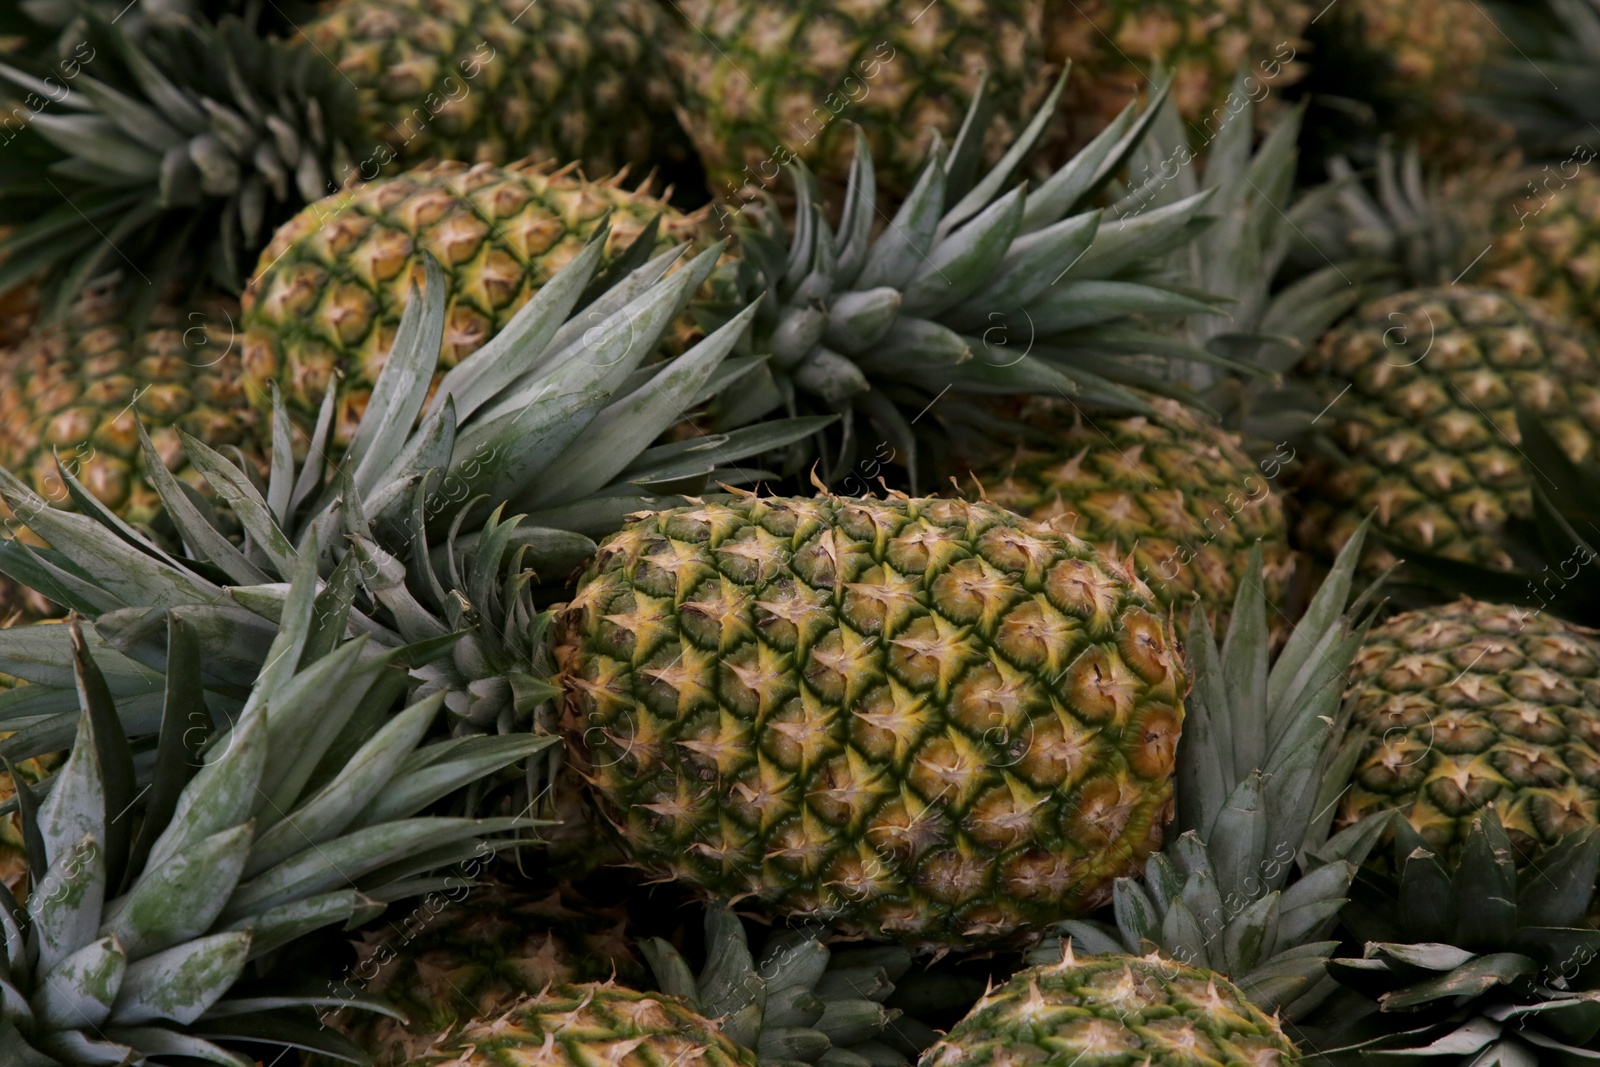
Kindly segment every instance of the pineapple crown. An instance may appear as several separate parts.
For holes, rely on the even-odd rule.
[[[1407,575],[1447,597],[1465,595],[1486,601],[1527,606],[1584,626],[1600,626],[1600,570],[1593,566],[1600,555],[1600,463],[1573,460],[1542,419],[1518,405],[1519,447],[1528,476],[1533,508],[1531,518],[1509,518],[1501,542],[1513,564],[1512,570],[1497,569],[1407,550]]]
[[[0,79],[22,97],[1,122],[8,150],[0,156],[0,221],[15,228],[0,247],[7,255],[0,272],[0,291],[42,274],[51,310],[62,313],[86,283],[127,263],[137,263],[143,285],[133,308],[146,313],[173,280],[238,290],[272,231],[308,201],[320,198],[346,175],[356,116],[354,89],[314,51],[263,38],[234,16],[215,23],[180,17],[114,20],[94,7],[64,6],[78,12],[73,44],[57,58],[35,60],[12,54],[0,67]]]
[[[0,472],[0,496],[51,549],[36,549],[14,539],[0,544],[0,571],[93,619],[97,635],[128,657],[119,667],[162,669],[161,618],[169,608],[187,611],[203,648],[207,686],[237,699],[249,686],[280,626],[288,579],[304,564],[327,584],[329,619],[390,648],[466,631],[446,657],[415,666],[425,694],[441,690],[458,729],[470,732],[526,728],[555,691],[546,680],[545,618],[535,606],[531,588],[539,573],[562,575],[596,550],[588,535],[621,526],[623,515],[718,481],[764,476],[738,467],[739,460],[815,432],[825,419],[780,420],[728,434],[663,445],[652,443],[689,408],[749,373],[760,360],[727,358],[753,307],[676,359],[646,366],[643,360],[713,267],[717,246],[669,274],[681,249],[593,287],[606,235],[602,226],[588,246],[528,303],[494,340],[442,376],[429,399],[445,323],[443,278],[437,262],[426,262],[424,297],[413,294],[361,425],[337,469],[326,469],[335,393],[329,390],[303,462],[295,462],[290,420],[275,397],[271,469],[266,483],[191,436],[182,439],[186,453],[244,530],[242,545],[229,539],[210,505],[169,474],[148,438],[141,436],[153,484],[179,537],[172,546],[120,520],[62,468],[63,484],[81,515],[52,508],[10,472]],[[32,684],[0,697],[0,722],[27,717],[36,727],[0,742],[0,754],[16,758],[59,748],[71,738],[70,680],[61,676],[62,647],[54,626],[0,631],[0,662]],[[486,498],[529,510],[509,519]]]
[[[1599,934],[1586,920],[1600,863],[1600,832],[1592,828],[1569,835],[1519,872],[1515,853],[1495,811],[1491,807],[1475,825],[1453,870],[1403,818],[1394,818],[1394,876],[1366,869],[1356,882],[1342,920],[1353,938],[1364,945],[1362,957],[1329,961],[1329,973],[1347,988],[1312,1019],[1327,1057],[1431,1055],[1453,1064],[1524,1064],[1581,1062],[1591,1058],[1600,1035]]]
[[[1593,122],[1600,117],[1600,69],[1600,6],[1589,0],[1500,0],[1487,6],[1496,23],[1513,45],[1486,74],[1484,91],[1476,103],[1487,112],[1513,124],[1523,147],[1536,158],[1565,158],[1578,146],[1589,146],[1587,159],[1594,159],[1596,140]]]
[[[25,906],[0,885],[0,1042],[11,1064],[167,1063],[172,1056],[243,1067],[255,1062],[225,1048],[236,1040],[306,1048],[357,1061],[361,1052],[338,1034],[319,1028],[307,1010],[328,1002],[328,995],[273,978],[268,966],[276,951],[327,925],[365,921],[389,902],[432,891],[442,883],[433,873],[511,844],[505,834],[533,824],[523,817],[478,820],[421,815],[438,799],[549,744],[549,739],[518,735],[422,743],[441,707],[440,695],[404,700],[408,666],[445,654],[454,637],[382,650],[364,636],[349,641],[320,614],[313,554],[308,554],[290,586],[280,630],[243,703],[216,700],[204,687],[202,643],[181,611],[168,613],[164,671],[145,673],[146,694],[116,693],[120,657],[103,655],[74,618],[64,629],[80,711],[73,751],[41,800],[21,778],[14,779],[32,881]],[[124,725],[148,718],[152,704],[158,732],[154,763],[136,759]],[[359,1007],[382,1007],[362,996]]]
[[[791,238],[770,201],[744,213],[755,218],[741,232],[741,259],[717,279],[717,298],[700,309],[711,322],[719,321],[763,290],[773,298],[757,314],[750,347],[772,358],[744,389],[724,397],[711,409],[715,425],[739,426],[772,410],[839,413],[839,427],[812,443],[822,456],[825,480],[834,482],[876,438],[895,450],[916,489],[925,451],[942,452],[953,431],[984,421],[974,397],[1038,393],[1131,412],[1148,412],[1148,405],[1124,385],[1170,391],[1169,384],[1131,358],[1194,360],[1248,370],[1235,361],[1195,346],[1151,325],[1215,311],[1213,302],[1164,283],[1153,268],[1207,227],[1213,189],[1118,220],[1091,206],[1147,134],[1165,89],[1140,116],[1133,104],[1072,159],[1040,183],[1012,182],[1048,125],[1066,82],[1062,76],[1040,111],[994,167],[980,175],[988,96],[981,85],[951,147],[936,142],[912,191],[880,235],[872,235],[879,215],[873,161],[864,135],[859,134],[839,224],[833,227],[816,201],[816,182],[801,163],[790,167],[799,200]]]
[[[1249,437],[1279,442],[1304,432],[1324,402],[1283,380],[1327,328],[1353,306],[1362,293],[1356,285],[1371,269],[1351,262],[1322,263],[1286,285],[1280,285],[1287,260],[1304,227],[1323,212],[1341,189],[1333,182],[1297,192],[1295,182],[1303,105],[1277,119],[1258,147],[1254,147],[1255,108],[1249,97],[1247,75],[1242,72],[1233,90],[1242,107],[1215,130],[1199,152],[1190,147],[1188,130],[1170,96],[1161,101],[1148,135],[1137,145],[1127,166],[1131,184],[1109,210],[1114,217],[1178,203],[1207,191],[1213,194],[1206,211],[1217,219],[1209,231],[1167,256],[1168,284],[1183,291],[1207,292],[1224,303],[1223,314],[1193,314],[1182,323],[1186,341],[1247,369],[1243,374],[1230,364],[1176,361],[1168,373],[1232,428],[1245,430]],[[1167,85],[1168,75],[1161,73],[1157,84]]]
[[[778,931],[769,938],[759,959],[752,956],[743,924],[727,906],[708,906],[705,919],[706,965],[697,977],[677,949],[657,937],[640,945],[662,991],[681,998],[706,1017],[719,1020],[723,1034],[758,1053],[762,1065],[855,1062],[856,1055],[882,1067],[908,1064],[934,1043],[938,1035],[925,1024],[884,1003],[898,992],[923,1011],[969,1007],[981,991],[975,983],[951,974],[929,971],[912,975],[912,951],[901,946],[868,946],[839,950],[829,949],[827,930],[818,927]]]
[[[1338,793],[1349,776],[1364,737],[1345,737],[1349,711],[1340,707],[1348,669],[1375,615],[1376,606],[1361,619],[1372,588],[1346,608],[1367,527],[1363,526],[1346,546],[1269,672],[1270,631],[1267,627],[1259,545],[1238,593],[1226,639],[1220,653],[1203,610],[1194,608],[1187,647],[1195,672],[1177,755],[1175,838],[1146,861],[1144,878],[1120,878],[1114,886],[1115,931],[1084,921],[1068,921],[1028,959],[1045,964],[1061,956],[1061,938],[1070,938],[1078,951],[1142,954],[1154,948],[1182,962],[1227,974],[1257,1006],[1292,1017],[1311,1009],[1335,988],[1323,969],[1339,942],[1326,940],[1357,869],[1384,829],[1383,819],[1369,819],[1328,839]]]

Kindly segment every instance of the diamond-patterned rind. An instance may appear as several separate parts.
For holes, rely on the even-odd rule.
[[[1539,301],[1560,317],[1600,327],[1600,177],[1578,167],[1594,158],[1591,150],[1588,161],[1578,156],[1523,173],[1526,182],[1513,191],[1518,195],[1498,221],[1493,243],[1474,277],[1486,285]]]
[[[1067,529],[1112,555],[1129,557],[1162,609],[1172,609],[1180,635],[1186,627],[1191,603],[1198,596],[1218,630],[1223,629],[1256,541],[1263,545],[1268,601],[1280,602],[1293,567],[1282,500],[1269,479],[1225,430],[1172,400],[1150,398],[1158,417],[1085,418],[1060,403],[1042,405],[1031,421],[1052,431],[1051,447],[1026,443],[1005,461],[975,475],[987,500],[1020,514]]]
[[[408,165],[439,158],[502,164],[528,155],[557,164],[580,162],[591,176],[606,177],[627,164],[651,165],[688,147],[672,116],[673,91],[659,50],[665,16],[651,0],[342,0],[303,27],[302,38],[356,86],[362,123],[372,142],[351,145],[363,178],[370,180],[387,159]]]
[[[1594,456],[1600,430],[1600,344],[1586,332],[1552,318],[1540,305],[1496,291],[1456,286],[1402,293],[1369,304],[1326,336],[1305,370],[1318,376],[1330,406],[1320,422],[1350,459],[1338,466],[1309,466],[1303,482],[1307,500],[1296,530],[1306,546],[1332,555],[1347,540],[1364,514],[1374,513],[1377,528],[1409,550],[1505,569],[1512,564],[1499,539],[1508,518],[1531,515],[1531,495],[1515,412],[1518,402],[1535,414],[1574,460]],[[1386,566],[1395,557],[1381,548],[1368,556],[1372,566]]]
[[[1141,957],[1108,955],[1067,958],[1060,965],[1028,968],[988,994],[924,1058],[925,1067],[1065,1067],[1091,1064],[1136,1067],[1186,1067],[1201,1064],[1235,1067],[1289,1067],[1300,1062],[1299,1053],[1274,1020],[1248,1001],[1225,977],[1156,955]]]
[[[1464,601],[1396,616],[1372,631],[1351,668],[1356,724],[1371,733],[1341,805],[1340,818],[1345,825],[1378,810],[1399,809],[1429,842],[1454,857],[1477,815],[1491,803],[1524,860],[1572,831],[1600,825],[1600,643],[1592,632],[1531,609]]]
[[[559,652],[568,698],[565,723],[575,754],[636,862],[723,898],[756,897],[769,909],[927,945],[1008,942],[1038,925],[1104,904],[1114,877],[1129,873],[1157,846],[1171,812],[1173,760],[1189,680],[1169,626],[1135,577],[1079,539],[984,503],[897,498],[740,499],[671,510],[640,519],[605,542],[565,614]]]
[[[612,1063],[634,1067],[757,1067],[756,1054],[730,1041],[714,1022],[701,1017],[676,998],[658,993],[642,993],[608,984],[560,985],[442,1038],[427,1052],[407,1062],[407,1067],[508,1067],[521,1064],[542,1067],[591,1067],[598,1063]]]
[[[244,370],[254,403],[270,404],[270,382],[276,380],[292,413],[312,420],[335,372],[343,373],[335,439],[342,444],[350,441],[396,333],[412,281],[422,279],[421,251],[431,252],[444,269],[449,290],[441,373],[490,340],[546,281],[581,251],[591,234],[609,216],[608,253],[624,251],[659,213],[659,251],[697,237],[697,222],[648,195],[526,162],[502,167],[445,162],[419,168],[394,178],[366,184],[310,205],[275,234],[244,297]]]
[[[986,72],[996,109],[985,142],[995,160],[1026,123],[1051,86],[1041,55],[1042,0],[822,0],[680,0],[672,5],[685,24],[667,55],[680,98],[678,113],[705,164],[714,195],[731,199],[745,185],[776,181],[790,158],[801,159],[824,179],[846,180],[858,127],[868,135],[881,188],[886,194],[905,195],[926,160],[934,129],[950,144],[981,75]]]

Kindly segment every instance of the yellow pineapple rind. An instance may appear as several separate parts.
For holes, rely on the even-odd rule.
[[[1339,819],[1344,826],[1375,812],[1398,809],[1429,843],[1451,857],[1457,856],[1476,816],[1492,804],[1522,860],[1530,859],[1571,831],[1600,826],[1600,643],[1595,633],[1531,609],[1462,600],[1451,604],[1398,615],[1373,630],[1354,661],[1349,692],[1354,700],[1354,725],[1371,733],[1341,804]]]
[[[605,542],[563,617],[557,653],[567,694],[565,725],[577,761],[635,863],[724,899],[757,898],[766,908],[927,946],[1014,941],[1046,922],[1087,911],[1109,900],[1112,879],[1132,872],[1158,844],[1171,813],[1173,756],[1189,681],[1168,620],[1153,610],[1148,589],[1120,564],[1070,535],[981,502],[896,498],[744,498],[671,510],[641,518]]]

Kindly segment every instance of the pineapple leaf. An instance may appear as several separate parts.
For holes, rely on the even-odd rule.
[[[945,199],[946,179],[943,154],[936,148],[887,230],[873,245],[860,276],[856,280],[852,288],[863,290],[886,286],[902,292],[919,272],[933,246]],[[801,212],[802,217],[809,219],[813,212]]]
[[[74,954],[94,942],[105,893],[105,869],[102,849],[93,837],[86,835],[70,848],[58,849],[50,865],[34,886],[28,900],[28,913],[37,948],[37,971],[48,976]]]
[[[243,969],[252,940],[246,932],[225,932],[188,940],[133,963],[127,967],[108,1022],[119,1026],[162,1020],[188,1024],[200,1018],[237,980]]]
[[[462,738],[464,743],[453,751],[450,759],[431,763],[424,768],[415,768],[403,776],[390,783],[361,809],[351,827],[360,828],[412,814],[463,786],[501,768],[524,759],[558,743],[557,737],[524,734]]]
[[[942,238],[936,233],[935,242],[927,257],[902,291],[902,313],[909,315],[924,315],[959,304],[983,286],[1004,259],[1018,233],[1026,200],[1025,189],[1020,186],[987,207],[959,229]]]
[[[1223,932],[1220,956],[1225,965],[1219,969],[1230,974],[1242,974],[1250,971],[1273,955],[1278,939],[1281,897],[1277,892],[1271,892],[1247,904],[1227,924]]]
[[[228,929],[248,931],[251,937],[248,959],[255,959],[329,925],[345,922],[365,898],[361,892],[353,889],[342,889],[293,901],[235,921]]]
[[[1574,832],[1533,860],[1524,879],[1524,884],[1517,897],[1519,925],[1535,927],[1575,927],[1581,925],[1590,903],[1600,865],[1600,832],[1592,830]]]
[[[1239,716],[1242,722],[1270,726],[1267,679],[1270,642],[1266,622],[1265,594],[1262,581],[1263,551],[1259,542],[1253,546],[1234,603],[1231,619],[1221,652],[1223,676],[1230,712]],[[1233,765],[1237,768],[1264,768],[1266,754],[1277,739],[1268,735],[1270,729],[1247,729],[1233,731],[1234,752]]]
[[[199,840],[166,863],[145,869],[125,896],[108,904],[101,932],[114,938],[133,962],[197,937],[210,928],[239,882],[251,845],[255,825],[246,821]]]
[[[1247,888],[1252,882],[1259,886],[1260,866],[1266,853],[1267,818],[1263,803],[1264,777],[1259,771],[1251,771],[1232,792],[1212,826],[1207,846],[1218,881],[1218,889],[1224,898],[1249,899],[1253,894]]]
[[[1155,905],[1134,878],[1120,878],[1115,881],[1113,889],[1113,905],[1118,928],[1124,939],[1127,951],[1138,952],[1143,941],[1158,942],[1162,918]],[[1096,951],[1085,946],[1079,946],[1085,951]]]
[[[165,866],[200,841],[246,820],[256,804],[268,740],[265,716],[242,714],[236,727],[217,736],[209,747],[205,764],[180,794],[172,819],[152,846],[145,870]]]
[[[85,1027],[96,1028],[105,1022],[124,979],[127,966],[125,958],[111,937],[89,942],[46,970],[31,1003],[38,1023],[51,1028],[74,1030]]]
[[[180,430],[182,444],[190,462],[206,479],[221,500],[230,507],[250,537],[253,546],[266,554],[277,576],[293,574],[295,549],[273,517],[273,510],[239,468],[200,440]],[[252,580],[239,579],[240,584],[251,585],[271,580],[257,570],[258,577]]]
[[[423,262],[427,300],[421,298],[414,280],[389,356],[377,379],[355,435],[347,451],[344,463],[352,469],[352,480],[358,492],[366,497],[376,490],[394,455],[407,439],[423,406],[438,360],[445,329],[445,280],[442,268],[432,255],[424,252]]]
[[[169,612],[165,691],[162,720],[157,745],[157,760],[142,821],[131,845],[121,892],[127,892],[134,872],[142,872],[159,828],[167,825],[176,808],[178,797],[197,769],[200,749],[215,727],[202,692],[199,645],[192,626],[180,612]]]

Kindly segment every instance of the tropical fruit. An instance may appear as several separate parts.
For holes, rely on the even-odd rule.
[[[1362,534],[1347,547],[1271,667],[1259,551],[1252,561],[1252,582],[1240,591],[1228,634],[1220,652],[1198,605],[1187,646],[1197,680],[1186,701],[1186,730],[1178,749],[1177,820],[1165,847],[1147,860],[1142,879],[1120,878],[1115,886],[1115,928],[1087,920],[1067,920],[1024,957],[1029,963],[1052,964],[1067,950],[1116,957],[1150,952],[1224,977],[1258,1008],[1276,1018],[1299,1019],[1320,1005],[1334,989],[1325,967],[1341,943],[1331,934],[1359,867],[1381,835],[1382,821],[1371,820],[1328,837],[1334,809],[1325,782],[1343,786],[1357,750],[1347,738],[1342,682],[1366,624],[1359,619],[1366,596],[1347,609]]]
[[[1250,101],[1260,102],[1297,78],[1303,66],[1303,30],[1317,9],[1297,0],[1172,0],[1157,4],[1096,0],[1087,3],[1045,0],[1046,58],[1057,65],[1070,62],[1076,73],[1066,108],[1074,143],[1082,143],[1102,129],[1125,106],[1148,89],[1152,67],[1163,67],[1172,78],[1172,97],[1184,119],[1209,142],[1227,125],[1250,120],[1240,116]],[[1249,80],[1236,86],[1239,75]]]
[[[1254,1006],[1232,983],[1213,972],[1189,966],[1159,955],[1075,957],[1069,945],[1058,964],[1027,968],[990,993],[927,1054],[927,1067],[984,1067],[1007,1064],[1126,1063],[1165,1067],[1204,1063],[1262,1067],[1290,1067],[1301,1059],[1275,1019]]]
[[[266,465],[253,413],[240,380],[237,303],[226,297],[156,307],[142,327],[130,327],[128,302],[110,287],[84,290],[64,321],[37,325],[24,341],[0,352],[0,466],[19,474],[50,507],[76,508],[62,470],[98,501],[129,522],[149,523],[161,506],[150,479],[151,454],[143,449],[138,433],[141,422],[162,462],[195,490],[209,488],[183,451],[179,436],[189,434],[219,449],[232,450],[259,473]],[[60,611],[52,605],[65,600],[64,589],[26,589],[0,577],[0,612],[39,617]],[[10,534],[43,544],[10,509],[0,504]]]
[[[1261,543],[1267,563],[1262,575],[1270,603],[1280,603],[1293,565],[1281,498],[1234,437],[1197,411],[1168,398],[1149,398],[1156,416],[1091,417],[1061,401],[1040,401],[1025,416],[1036,436],[1021,443],[1010,456],[973,474],[985,499],[1018,514],[1068,530],[1115,558],[1127,557],[1153,593],[1158,608],[1173,611],[1181,630],[1186,629],[1189,604],[1198,598],[1221,628],[1246,571],[1252,546]]]
[[[1349,692],[1355,703],[1355,725],[1370,734],[1340,806],[1340,819],[1347,823],[1378,811],[1396,810],[1443,860],[1454,861],[1476,819],[1491,806],[1524,863],[1574,831],[1600,825],[1600,641],[1590,632],[1538,611],[1466,600],[1398,615],[1372,630],[1353,666]]]
[[[1313,1044],[1333,1062],[1426,1060],[1445,1052],[1451,1063],[1550,1064],[1581,1062],[1592,1055],[1600,1030],[1595,1014],[1596,985],[1595,950],[1600,937],[1588,918],[1600,856],[1600,835],[1593,827],[1568,835],[1531,866],[1520,869],[1511,839],[1492,808],[1483,811],[1461,843],[1458,859],[1445,859],[1428,840],[1397,819],[1391,871],[1364,871],[1341,918],[1348,937],[1365,948],[1361,957],[1330,960],[1329,973],[1345,987],[1301,1028],[1303,1044]]]
[[[140,1062],[177,1050],[218,1063],[240,1062],[221,1046],[242,1040],[349,1056],[354,1046],[316,1024],[311,1011],[327,998],[293,988],[301,976],[271,975],[267,956],[326,926],[350,922],[377,900],[407,898],[430,884],[425,876],[463,853],[493,855],[528,819],[480,820],[419,815],[438,797],[503,768],[548,743],[527,737],[471,738],[469,750],[450,742],[451,764],[422,740],[440,712],[438,697],[408,702],[397,649],[360,657],[366,639],[342,644],[342,633],[314,622],[316,574],[306,569],[291,587],[279,636],[231,726],[213,727],[199,647],[189,624],[174,618],[165,629],[165,677],[157,675],[162,744],[156,760],[138,769],[121,721],[138,713],[116,697],[78,625],[38,627],[69,639],[72,670],[83,699],[77,741],[46,797],[21,804],[31,874],[26,906],[0,894],[5,967],[0,983],[0,1039],[12,1064]],[[426,784],[393,773],[408,761],[436,772]],[[229,995],[248,976],[252,988]]]
[[[129,328],[127,303],[105,287],[83,291],[66,321],[38,326],[24,341],[0,354],[0,465],[23,476],[40,496],[64,506],[68,494],[56,461],[102,503],[131,522],[149,522],[160,506],[146,474],[147,458],[141,450],[137,426],[141,421],[166,465],[196,490],[206,486],[199,472],[189,465],[178,437],[185,432],[219,449],[235,447],[264,470],[254,416],[240,377],[237,304],[223,296],[191,305],[163,305],[136,331]]]
[[[1371,513],[1390,547],[1373,553],[1375,566],[1412,552],[1508,569],[1512,561],[1500,543],[1508,519],[1531,515],[1530,479],[1519,452],[1518,405],[1540,420],[1574,460],[1592,455],[1600,428],[1600,372],[1592,336],[1553,318],[1537,305],[1497,291],[1456,286],[1408,292],[1371,302],[1328,334],[1305,366],[1329,405],[1322,425],[1344,454],[1339,463],[1309,467],[1302,482],[1306,501],[1296,529],[1305,546],[1326,552],[1342,544],[1364,514]]]
[[[436,159],[503,164],[525,157],[560,164],[577,161],[595,178],[607,176],[627,165],[656,163],[685,142],[672,113],[673,92],[661,52],[666,16],[651,0],[406,0],[335,0],[301,28],[299,40],[355,84],[359,121],[373,143],[359,146],[374,155],[358,164],[362,179],[371,180],[391,160],[406,166]]]
[[[192,4],[162,0],[143,4],[30,4],[0,14],[0,34],[13,27],[36,38],[0,75],[19,101],[7,115],[15,150],[0,162],[0,221],[17,227],[4,246],[12,255],[0,272],[0,291],[39,275],[52,314],[58,314],[89,279],[131,263],[158,288],[173,279],[237,292],[275,228],[310,202],[426,159],[505,163],[528,156],[558,164],[576,162],[601,179],[626,166],[687,159],[688,145],[670,112],[660,41],[665,19],[650,0],[409,0],[404,4],[335,0],[314,17],[295,17],[292,3]],[[54,118],[36,119],[65,100],[73,134],[45,136]],[[71,175],[72,199],[38,176],[47,168]],[[294,40],[268,36],[261,21],[294,27]],[[218,9],[243,8],[243,19]]]
[[[984,503],[895,497],[742,498],[649,513],[605,541],[563,614],[557,652],[566,698],[564,722],[576,760],[635,863],[719,897],[752,899],[775,911],[920,944],[991,943],[1015,938],[1040,923],[1090,909],[1108,899],[1111,878],[1130,871],[1156,846],[1171,812],[1172,760],[1187,679],[1169,626],[1135,576],[1071,535]]]
[[[1477,283],[1541,303],[1560,319],[1584,323],[1591,328],[1600,328],[1600,178],[1581,167],[1595,157],[1593,150],[1579,149],[1587,155],[1522,171],[1519,182],[1499,213],[1491,244],[1473,278]]]
[[[845,182],[857,129],[867,132],[886,193],[896,198],[909,191],[931,143],[932,132],[951,140],[981,78],[987,77],[998,116],[986,139],[993,160],[1050,90],[1042,71],[1040,41],[1043,0],[972,0],[927,6],[910,0],[810,0],[802,5],[766,0],[684,0],[673,5],[685,27],[669,42],[668,61],[676,85],[680,119],[705,164],[712,190],[720,199],[738,201],[745,186],[774,182],[787,162],[801,160],[825,180]]]
[[[433,1047],[405,1063],[405,1067],[509,1067],[513,1064],[535,1062],[553,1067],[585,1067],[600,1057],[612,1057],[621,1062],[662,1067],[670,1063],[698,1067],[757,1067],[756,1053],[727,1039],[716,1022],[703,1017],[675,997],[657,993],[643,993],[610,984],[558,985],[538,995],[519,1001],[494,1017],[470,1023],[458,1032],[441,1037]]]
[[[537,887],[489,878],[475,886],[459,881],[394,922],[364,934],[353,975],[342,982],[386,999],[404,1014],[405,1021],[367,1012],[348,1012],[333,1023],[382,1065],[404,1063],[463,1021],[492,1017],[521,997],[532,996],[551,986],[618,979],[635,983],[645,975],[642,961],[625,930],[627,917],[621,908],[592,905],[568,887]]]
[[[27,871],[27,852],[21,815],[14,811],[0,818],[0,882],[14,894],[19,894]],[[60,763],[60,756],[42,756],[13,762],[9,773],[0,773],[0,802],[10,802],[15,795],[12,779],[12,774],[20,774],[29,785],[35,784],[52,772]],[[12,735],[8,733],[0,736],[0,741]]]
[[[505,167],[447,162],[417,168],[393,179],[362,185],[309,206],[276,233],[244,298],[243,369],[253,400],[260,404],[276,382],[292,412],[312,419],[338,374],[335,443],[351,440],[396,334],[411,286],[421,278],[423,254],[431,254],[441,263],[447,288],[446,333],[439,364],[446,371],[498,334],[535,291],[578,254],[608,219],[607,251],[616,255],[647,233],[645,250],[653,254],[696,236],[697,223],[640,190],[625,190],[619,180],[591,182],[570,168],[559,170],[525,161]]]

